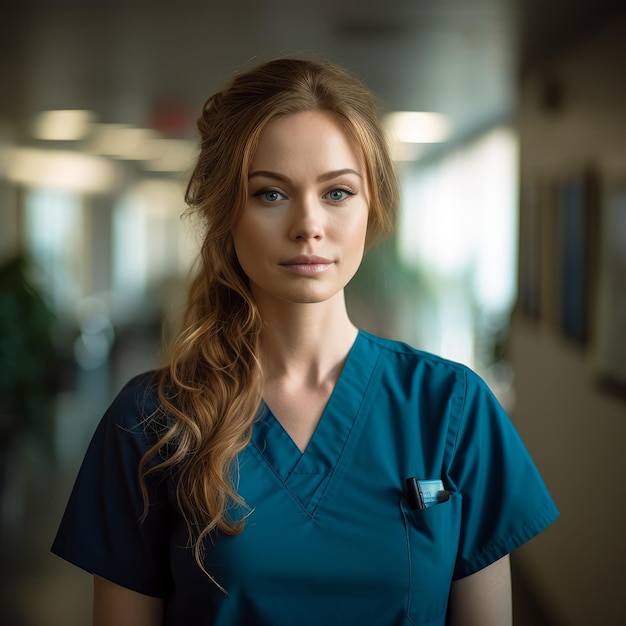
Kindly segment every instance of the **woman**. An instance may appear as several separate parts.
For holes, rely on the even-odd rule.
[[[202,149],[187,191],[186,202],[204,218],[206,229],[199,270],[191,286],[184,320],[166,369],[137,377],[124,388],[105,415],[90,446],[52,550],[94,574],[94,623],[98,626],[208,625],[227,626],[456,624],[490,626],[511,624],[509,553],[551,523],[558,514],[532,462],[506,416],[483,382],[467,368],[356,329],[347,313],[343,290],[358,268],[365,248],[390,230],[397,201],[396,181],[378,118],[376,99],[356,80],[332,64],[278,59],[238,76],[207,101],[199,125]]]

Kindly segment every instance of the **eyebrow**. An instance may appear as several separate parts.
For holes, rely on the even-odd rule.
[[[323,182],[328,181],[346,174],[352,174],[362,178],[362,175],[357,171],[351,168],[340,169],[332,171],[322,174],[317,177],[317,182]],[[291,180],[286,176],[275,172],[264,170],[259,170],[251,173],[248,177],[249,180],[255,177],[263,177],[270,178],[287,183],[291,183]]]

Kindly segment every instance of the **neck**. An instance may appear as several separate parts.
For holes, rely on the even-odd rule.
[[[267,381],[286,379],[306,381],[310,384],[316,384],[333,377],[337,369],[344,361],[355,340],[358,330],[352,323],[347,313],[343,292],[328,302],[311,304],[291,304],[280,302],[273,305],[260,307],[264,324],[261,339],[261,357]]]

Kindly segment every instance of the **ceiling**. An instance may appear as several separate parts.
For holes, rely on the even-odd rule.
[[[241,66],[279,55],[309,52],[335,60],[351,70],[386,101],[390,109],[438,111],[450,117],[455,140],[465,137],[498,120],[509,117],[514,109],[516,84],[520,70],[609,18],[618,3],[607,0],[363,0],[207,0],[203,2],[160,0],[22,0],[4,9],[11,25],[0,39],[0,118],[20,142],[28,141],[27,122],[38,110],[61,108],[85,108],[94,110],[102,121],[150,126],[155,110],[167,103],[189,111],[192,120],[209,93]]]

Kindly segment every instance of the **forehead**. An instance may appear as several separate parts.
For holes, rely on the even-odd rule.
[[[296,161],[306,161],[310,163],[317,161],[328,161],[334,164],[342,163],[346,166],[362,168],[362,151],[346,128],[345,124],[335,114],[325,111],[308,111],[284,115],[273,119],[261,131],[257,145],[252,157],[251,167],[256,168],[269,161],[281,163],[287,166]]]

